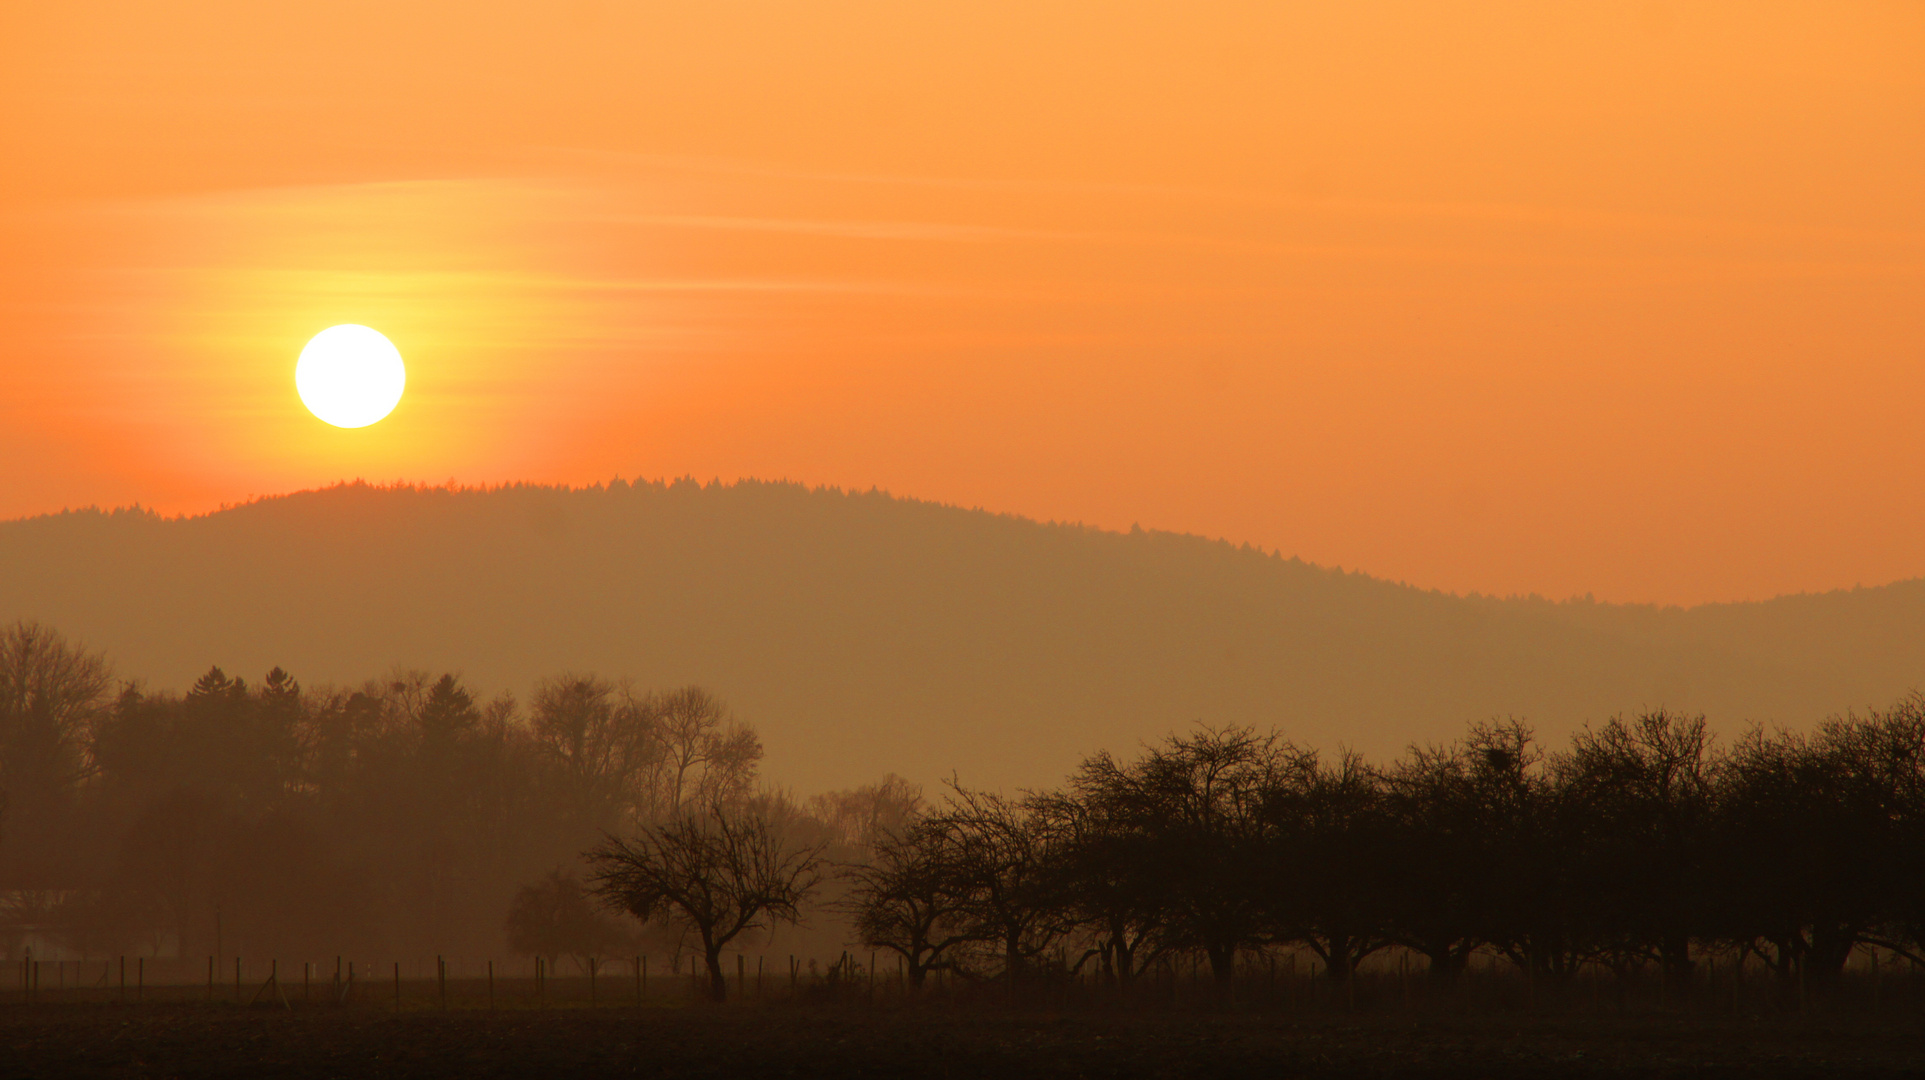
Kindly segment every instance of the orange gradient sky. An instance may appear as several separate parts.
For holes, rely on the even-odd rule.
[[[1925,575],[1925,4],[1895,3],[1166,3],[961,0],[336,0],[263,4],[255,0],[0,2],[0,517],[135,501],[175,513],[341,480],[596,482],[614,475],[778,478],[868,488],[1046,518],[1202,532],[1446,590],[1697,603]],[[331,429],[302,410],[291,373],[306,338],[341,321],[379,327],[409,360],[409,393],[389,419],[362,431]]]

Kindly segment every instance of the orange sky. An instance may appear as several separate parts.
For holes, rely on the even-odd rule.
[[[1048,518],[1198,531],[1443,589],[1690,603],[1925,575],[1925,6],[1914,3],[1165,3],[960,0],[325,0],[0,0],[0,517],[131,501],[180,512],[341,479],[590,482],[613,476],[755,476],[870,488]],[[330,429],[303,411],[291,381],[294,358],[309,335],[339,321],[382,328],[409,359],[410,392],[390,419],[361,432]]]

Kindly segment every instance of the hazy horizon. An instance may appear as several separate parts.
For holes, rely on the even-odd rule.
[[[1044,523],[887,495],[778,483],[681,481],[570,488],[525,485],[486,489],[341,485],[187,517],[81,511],[0,523],[0,560],[35,572],[0,580],[0,618],[36,618],[109,654],[128,676],[179,689],[215,665],[250,678],[280,665],[308,684],[352,685],[396,667],[460,673],[481,692],[525,694],[536,679],[573,669],[660,686],[699,683],[728,699],[770,745],[770,777],[805,792],[850,787],[890,770],[929,786],[956,771],[972,783],[1019,787],[1053,783],[1093,749],[1120,750],[1194,721],[1275,727],[1304,743],[1392,757],[1409,744],[1453,739],[1471,722],[1517,715],[1553,739],[1611,716],[1659,706],[1705,712],[1730,736],[1750,722],[1807,726],[1827,716],[1886,704],[1917,687],[1911,660],[1925,644],[1925,586],[1918,582],[1694,608],[1450,595],[1197,536]]]

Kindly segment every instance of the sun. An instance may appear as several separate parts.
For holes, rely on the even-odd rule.
[[[368,326],[345,324],[327,328],[311,338],[300,354],[295,371],[296,388],[303,403],[317,418],[340,428],[360,428],[376,423],[393,411],[403,395],[407,374],[400,352],[384,335]]]

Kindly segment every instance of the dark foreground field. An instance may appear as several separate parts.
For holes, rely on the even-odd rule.
[[[1023,1077],[1428,1076],[1445,1077],[1670,1075],[1697,1076],[1905,1075],[1925,1072],[1925,1022],[1784,1017],[1708,1020],[1671,1017],[1281,1018],[1275,1016],[1087,1011],[1053,1015],[945,1008],[866,1009],[775,1004],[761,1007],[390,1012],[369,1006],[299,1010],[162,1006],[62,1005],[0,1008],[0,1076],[441,1077],[637,1075],[655,1077]]]

